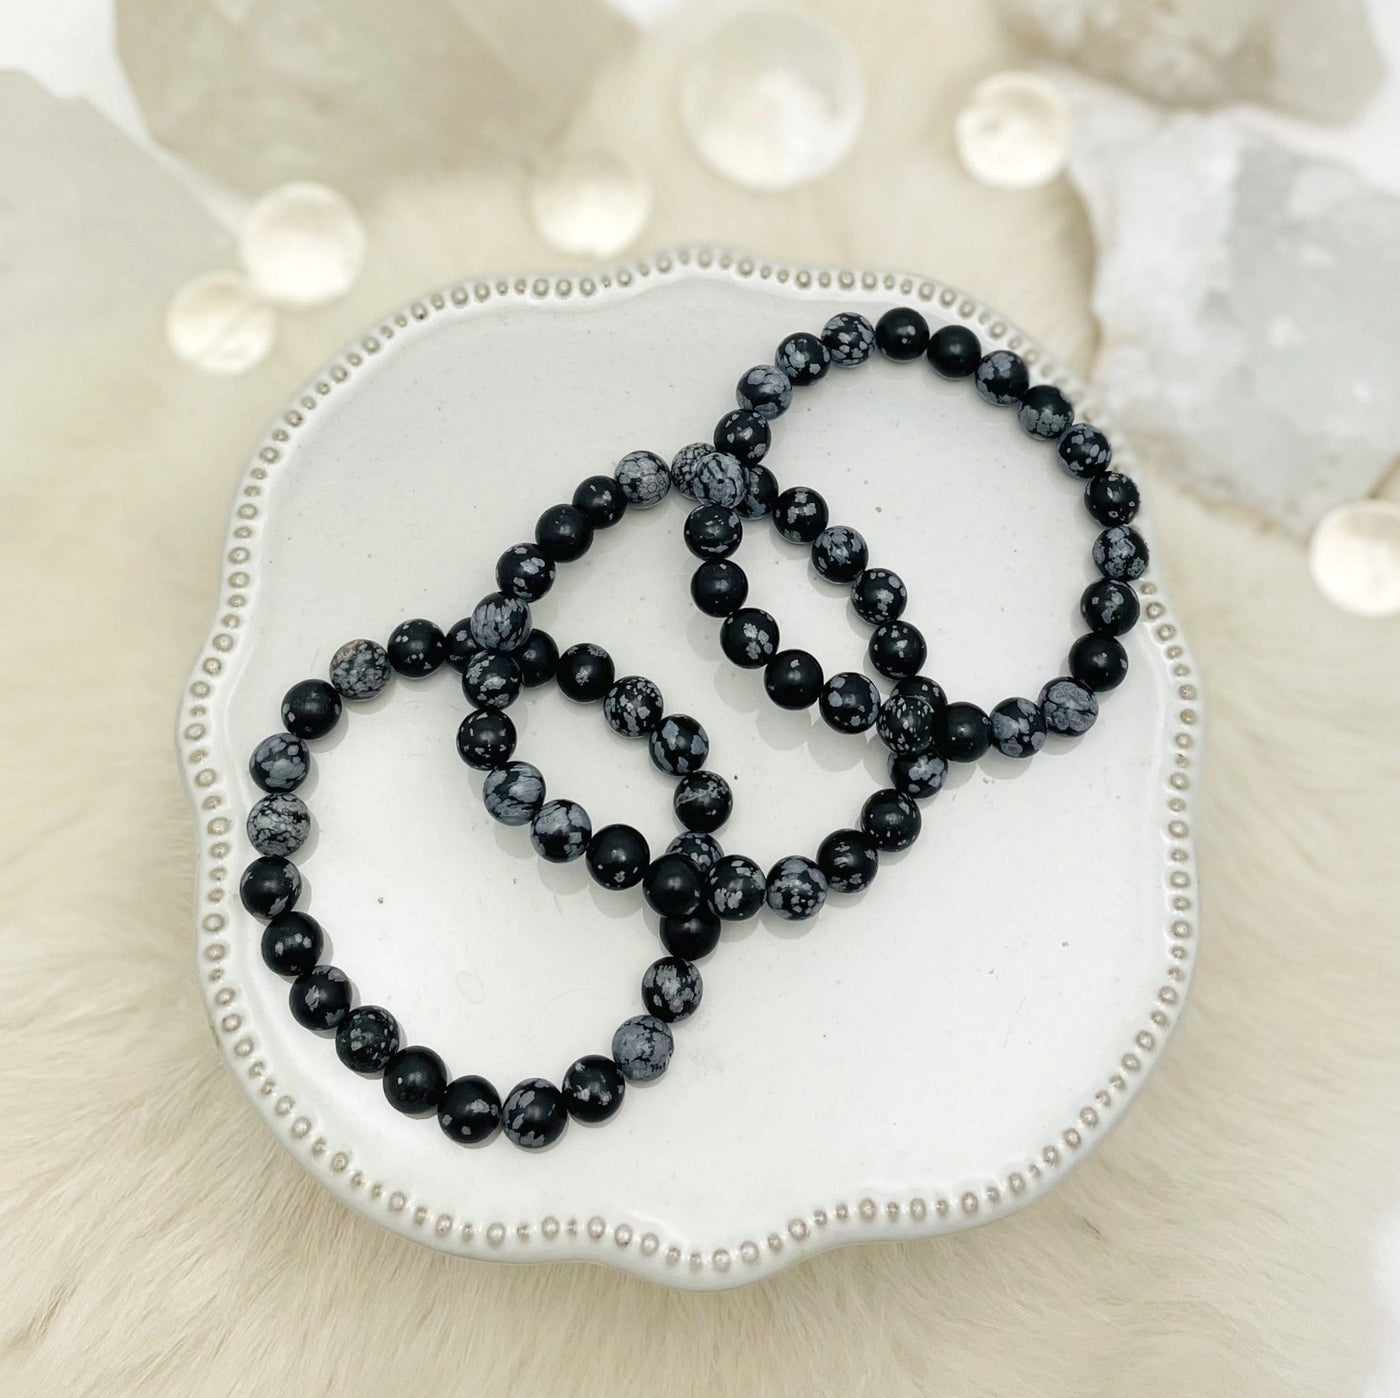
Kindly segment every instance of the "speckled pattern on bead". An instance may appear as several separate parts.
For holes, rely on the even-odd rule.
[[[628,453],[617,464],[614,475],[630,506],[637,508],[648,508],[657,504],[665,497],[670,488],[669,469],[662,459],[650,451],[641,450]]]
[[[246,830],[249,841],[261,854],[288,857],[302,846],[310,832],[310,815],[307,807],[299,797],[289,793],[277,792],[265,796],[256,803],[247,817]]]
[[[657,727],[664,715],[664,703],[661,693],[655,684],[642,676],[625,676],[614,683],[605,696],[603,702],[604,717],[611,728],[622,736],[636,738],[647,736]]]
[[[744,499],[747,487],[745,469],[734,456],[713,448],[694,463],[692,482],[693,497],[699,502],[735,507]]]
[[[290,791],[300,784],[309,773],[309,753],[305,743],[300,739],[286,733],[278,733],[265,738],[258,744],[249,760],[249,771],[257,785],[268,793],[282,793]]]
[[[1064,736],[1078,736],[1086,732],[1093,726],[1098,714],[1098,701],[1093,692],[1072,678],[1062,677],[1051,681],[1044,686],[1039,695],[1039,703],[1046,726],[1051,732]]]
[[[517,826],[529,823],[545,801],[545,781],[539,770],[529,763],[514,761],[488,774],[483,784],[483,802],[488,813],[502,824]]]
[[[359,639],[348,642],[336,651],[330,664],[329,677],[334,687],[345,699],[362,700],[371,698],[382,690],[392,674],[385,648],[370,640]]]
[[[685,831],[673,839],[667,847],[667,853],[680,853],[703,873],[707,873],[722,856],[723,852],[719,842],[710,834],[692,831]]]
[[[716,451],[711,442],[694,442],[684,446],[675,454],[669,469],[672,486],[686,498],[693,501],[698,499],[695,490],[695,479],[700,460]]]
[[[869,358],[875,346],[875,328],[864,315],[854,312],[840,312],[830,318],[823,327],[821,338],[830,353],[832,365],[843,367],[854,367]]]
[[[669,1064],[675,1046],[671,1030],[666,1023],[652,1015],[641,1015],[630,1018],[617,1028],[611,1044],[611,1056],[628,1080],[634,1082],[646,1082],[662,1076]]]
[[[779,916],[787,920],[804,920],[815,915],[825,903],[828,890],[828,880],[819,867],[808,858],[801,856],[788,856],[779,860],[768,873],[765,899],[767,906]]]

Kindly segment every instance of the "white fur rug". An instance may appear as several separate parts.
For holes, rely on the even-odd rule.
[[[208,623],[229,493],[247,447],[305,373],[376,312],[462,272],[552,264],[518,214],[517,177],[507,173],[444,190],[405,190],[372,216],[371,271],[349,302],[288,325],[276,358],[243,381],[211,381],[173,364],[150,322],[106,327],[107,368],[75,378],[70,362],[43,362],[2,390],[18,425],[0,447],[0,573],[10,677],[3,690],[0,1020],[0,1391],[6,1398],[436,1394],[625,1398],[629,1395],[1077,1395],[1353,1395],[1373,1392],[1396,1326],[1376,1273],[1381,1245],[1397,1251],[1396,1081],[1400,1063],[1400,947],[1395,872],[1400,841],[1400,624],[1355,622],[1330,610],[1310,587],[1298,546],[1148,480],[1165,573],[1207,679],[1211,732],[1199,830],[1206,928],[1191,1011],[1140,1104],[1082,1171],[1022,1215],[942,1242],[849,1249],[815,1258],[766,1283],[724,1295],[683,1295],[586,1266],[514,1269],[447,1259],[383,1233],[334,1204],[255,1123],[209,1041],[191,968],[191,829],[171,744],[175,698]],[[732,192],[688,164],[661,182],[650,243],[710,234],[783,257],[922,269],[965,283],[1082,366],[1091,345],[1082,221],[1064,190],[1014,198],[971,187],[946,159],[948,91],[921,87],[921,57],[943,42],[953,7],[898,5],[899,36],[872,14],[860,41],[887,58],[868,140],[845,176],[781,200]],[[989,22],[958,12],[969,74],[1006,60]],[[614,107],[588,121],[625,124],[645,98],[640,79]],[[903,192],[898,220],[879,214],[891,180]]]

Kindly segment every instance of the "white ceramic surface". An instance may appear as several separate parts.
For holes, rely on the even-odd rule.
[[[577,276],[462,282],[388,316],[305,387],[259,445],[237,491],[213,628],[180,704],[179,744],[197,816],[196,958],[207,1006],[225,1060],[265,1125],[340,1201],[408,1238],[460,1255],[501,1260],[590,1259],[684,1288],[735,1286],[840,1243],[934,1235],[994,1219],[1034,1199],[1089,1154],[1141,1087],[1179,1017],[1195,960],[1197,899],[1190,823],[1201,736],[1196,675],[1153,570],[1142,586],[1145,622],[1126,640],[1133,669],[1089,736],[1020,764],[998,757],[961,771],[925,810],[924,836],[859,899],[835,898],[811,924],[762,919],[731,928],[705,968],[705,1003],[679,1030],[673,1068],[600,1130],[573,1126],[549,1152],[452,1146],[432,1122],[404,1119],[335,1059],[332,1042],[296,1027],[235,892],[253,789],[246,755],[278,723],[279,696],[352,636],[384,637],[407,615],[452,622],[492,586],[494,558],[579,481],[637,446],[671,455],[732,407],[734,381],[793,328],[817,329],[836,308],[918,304],[934,322],[964,320],[1093,407],[1045,355],[992,312],[930,278],[787,267],[719,250],[688,249]],[[305,791],[318,827],[299,861],[336,962],[457,1072],[480,1071],[504,1089],[525,1075],[559,1076],[577,1054],[606,1051],[615,1024],[639,1010],[637,980],[659,945],[637,897],[596,891],[581,865],[543,866],[522,832],[493,825],[452,742],[465,708],[455,673],[447,670],[356,708],[318,753]],[[928,635],[933,676],[984,707],[1062,672],[1095,531],[1072,481],[1002,413],[919,363],[830,373],[779,422],[769,460],[781,482],[813,484],[911,586],[909,615]],[[608,531],[535,610],[561,644],[594,639],[708,726],[714,767],[734,782],[737,809],[722,839],[766,865],[851,822],[884,771],[879,749],[769,704],[758,673],[734,670],[688,597],[682,502],[675,498]],[[675,832],[669,790],[644,753],[548,687],[515,706],[520,752],[602,823],[638,823],[658,849]],[[831,670],[862,667],[867,630],[794,548],[755,524],[740,553],[757,601]]]

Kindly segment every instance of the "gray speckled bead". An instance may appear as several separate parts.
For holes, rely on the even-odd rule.
[[[681,957],[669,956],[652,963],[644,974],[641,985],[643,1003],[654,1016],[667,1022],[676,1022],[689,1016],[699,1007],[703,992],[702,975],[692,962]]]
[[[704,457],[713,453],[715,449],[710,442],[693,442],[681,448],[676,454],[669,469],[672,484],[684,497],[693,501],[699,499],[695,493],[695,478],[698,464]]]
[[[390,679],[391,669],[385,649],[376,642],[363,638],[344,643],[333,655],[329,670],[330,682],[343,698],[353,700],[367,700],[380,692]]]
[[[700,770],[704,765],[710,750],[707,733],[698,721],[688,715],[666,715],[649,736],[649,752],[654,765],[665,774],[683,776]]]
[[[487,774],[483,786],[483,801],[488,814],[504,825],[517,826],[528,824],[544,803],[545,781],[539,770],[529,763],[513,761]]]
[[[1070,427],[1073,421],[1073,407],[1063,393],[1051,384],[1037,384],[1026,391],[1017,410],[1019,424],[1031,437],[1053,441],[1062,436]]]
[[[1017,758],[1026,758],[1040,750],[1046,738],[1046,727],[1039,705],[1026,698],[1016,697],[1005,700],[988,713],[992,744],[1005,756]]]
[[[790,856],[779,860],[771,869],[767,877],[766,901],[769,908],[783,918],[789,920],[802,920],[815,916],[826,900],[828,889],[828,880],[820,868],[810,860],[801,856]]]
[[[310,833],[310,816],[307,807],[299,797],[288,793],[273,793],[262,798],[254,806],[247,817],[246,828],[249,841],[261,854],[288,857],[302,846]]]
[[[740,378],[736,390],[736,399],[739,407],[749,410],[768,420],[778,417],[789,407],[792,395],[792,385],[787,375],[778,366],[769,364],[756,366],[750,369]]]
[[[701,502],[733,507],[743,502],[747,489],[747,481],[744,468],[738,460],[730,454],[716,450],[712,450],[695,463],[693,486],[695,498]]]
[[[531,820],[530,837],[535,850],[546,860],[557,863],[569,862],[583,855],[592,836],[591,820],[584,806],[569,800],[552,800],[544,804]]]
[[[282,732],[268,736],[258,744],[249,760],[249,772],[256,784],[265,792],[274,793],[290,792],[302,783],[309,773],[309,753],[304,741],[288,733]]]
[[[702,873],[707,873],[723,855],[722,847],[712,835],[693,831],[686,831],[671,841],[667,848],[667,853],[680,853]]]
[[[874,327],[866,317],[857,313],[843,312],[831,317],[823,328],[821,338],[829,352],[833,366],[850,367],[860,364],[870,357],[876,343]]]
[[[1095,541],[1092,551],[1093,561],[1105,577],[1118,581],[1134,581],[1146,571],[1149,560],[1149,552],[1145,541],[1137,531],[1128,525],[1118,525],[1104,530]]]
[[[647,508],[658,504],[669,491],[671,482],[668,467],[660,457],[649,451],[639,450],[628,453],[616,465],[614,476],[629,504],[637,508]]]
[[[640,1015],[625,1021],[614,1034],[611,1047],[611,1056],[627,1079],[633,1082],[647,1082],[659,1077],[666,1071],[674,1048],[673,1036],[667,1024],[653,1015]]]
[[[528,638],[531,628],[531,615],[529,606],[522,600],[496,591],[482,598],[471,613],[470,628],[472,639],[484,650],[509,653],[518,650]]]
[[[1039,702],[1042,716],[1049,731],[1061,736],[1078,736],[1092,727],[1098,715],[1098,703],[1095,694],[1085,686],[1070,677],[1061,677],[1048,682],[1040,691]]]
[[[622,677],[614,683],[603,698],[603,714],[610,727],[621,736],[635,738],[647,736],[658,726],[664,715],[664,703],[661,693],[655,684],[644,677],[635,675]]]

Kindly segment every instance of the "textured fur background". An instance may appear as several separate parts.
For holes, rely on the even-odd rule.
[[[7,425],[0,451],[0,580],[7,664],[0,692],[0,1065],[0,1392],[6,1398],[258,1395],[857,1395],[1339,1395],[1399,1393],[1395,1314],[1378,1258],[1400,1253],[1397,1175],[1400,967],[1396,866],[1400,840],[1400,624],[1357,622],[1328,609],[1310,586],[1298,546],[1148,480],[1165,573],[1207,679],[1211,729],[1200,829],[1206,928],[1191,1011],[1143,1100],[1089,1164],[1035,1208],[945,1242],[850,1249],[817,1257],[761,1285],[713,1297],[681,1294],[589,1267],[510,1268],[448,1260],[383,1233],[332,1203],[255,1123],[214,1052],[192,979],[190,823],[172,752],[173,705],[215,603],[216,561],[232,484],[251,442],[304,374],[375,313],[454,275],[554,264],[519,215],[518,175],[501,171],[442,189],[403,189],[371,215],[372,267],[347,303],[287,324],[277,356],[242,381],[211,381],[172,363],[159,337],[158,307],[143,324],[95,327],[99,341],[1,387]],[[861,44],[884,65],[865,144],[843,176],[779,201],[720,187],[686,158],[668,118],[647,124],[660,175],[652,244],[711,235],[787,258],[923,269],[968,285],[1082,368],[1092,347],[1083,225],[1067,192],[1000,196],[963,181],[947,156],[946,111],[965,77],[1007,60],[1000,38],[971,7],[890,5],[862,14]],[[642,54],[582,127],[638,130],[665,82],[665,55]],[[956,27],[961,59],[928,77],[928,58]]]

